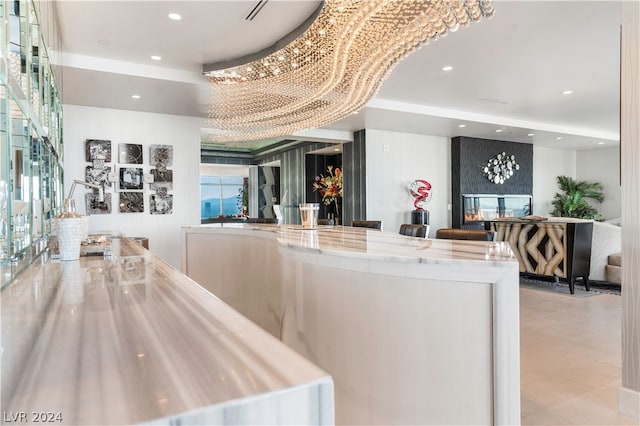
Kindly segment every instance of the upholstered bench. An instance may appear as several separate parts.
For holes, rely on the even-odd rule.
[[[461,229],[445,228],[441,228],[436,231],[436,238],[439,239],[471,240],[489,241],[493,241],[495,237],[495,233],[492,231],[483,230]]]

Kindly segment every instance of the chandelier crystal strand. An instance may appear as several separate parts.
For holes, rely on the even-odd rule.
[[[207,72],[211,87],[208,126],[222,131],[209,137],[213,143],[239,142],[280,137],[306,129],[317,128],[339,120],[362,108],[379,90],[384,80],[401,60],[420,47],[463,26],[493,14],[492,2],[484,0],[326,0],[318,17],[305,32],[285,47],[261,59],[230,68]]]

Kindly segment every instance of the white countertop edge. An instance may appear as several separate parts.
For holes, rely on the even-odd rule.
[[[269,399],[294,392],[308,390],[315,387],[320,389],[324,386],[328,386],[333,389],[333,381],[332,376],[328,375],[319,379],[296,385],[286,387],[241,398],[238,398],[194,409],[168,416],[146,421],[140,424],[149,425],[190,424],[191,423],[184,423],[182,418],[187,417],[213,414],[213,411],[235,408],[261,400]],[[331,417],[317,424],[326,425],[334,424],[333,420],[334,412],[332,411],[326,415]],[[211,425],[215,425],[219,423],[208,423]]]

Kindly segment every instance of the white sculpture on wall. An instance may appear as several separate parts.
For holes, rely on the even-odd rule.
[[[482,170],[489,180],[496,184],[502,184],[512,176],[515,171],[519,170],[519,165],[515,159],[515,155],[509,155],[503,152],[488,160],[487,163]]]

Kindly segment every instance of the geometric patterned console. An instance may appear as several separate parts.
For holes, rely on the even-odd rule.
[[[519,263],[521,273],[549,276],[565,279],[569,284],[571,294],[574,294],[574,279],[582,276],[587,292],[589,288],[589,277],[593,221],[565,218],[549,218],[543,221],[536,221],[511,218],[485,221],[486,229],[494,231],[496,236],[496,241],[508,241]]]

